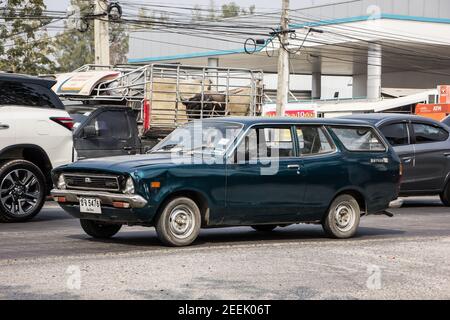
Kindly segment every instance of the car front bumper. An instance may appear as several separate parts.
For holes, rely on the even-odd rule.
[[[63,198],[65,199],[64,203],[79,203],[79,197],[96,198],[100,199],[102,205],[113,206],[115,202],[129,203],[130,208],[137,208],[135,209],[144,208],[147,204],[147,200],[141,196],[136,194],[132,195],[114,193],[93,191],[72,190],[52,189],[51,194],[59,203],[58,198]]]

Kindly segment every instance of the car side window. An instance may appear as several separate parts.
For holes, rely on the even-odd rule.
[[[407,123],[392,123],[394,124],[389,124],[381,127],[380,130],[383,134],[388,142],[393,146],[398,146],[407,145],[410,143],[409,139],[409,135],[407,125]]]
[[[376,134],[372,128],[364,127],[333,127],[332,130],[342,143],[347,150],[352,151],[376,151],[378,152],[387,150],[384,145]]]
[[[321,154],[331,152],[334,150],[334,147],[329,139],[325,133],[323,127],[307,126],[297,126],[296,131],[298,137],[300,152],[301,155],[310,155]]]
[[[445,141],[449,138],[449,134],[447,131],[440,127],[427,124],[419,123],[413,123],[414,134],[415,138],[415,143],[418,144],[438,142]]]
[[[91,125],[95,125],[99,138],[127,139],[130,137],[130,133],[128,121],[128,118],[125,112],[119,111],[104,111],[98,115],[94,120],[93,118]]]
[[[237,161],[256,161],[263,158],[286,158],[294,156],[294,145],[290,127],[283,128],[275,127],[256,127],[258,128],[251,128],[238,147],[236,153]]]
[[[22,83],[14,81],[0,81],[0,105],[12,105],[47,108],[53,108],[62,109],[63,107],[58,101],[54,101],[57,99],[51,91],[51,90],[36,84],[30,83]]]

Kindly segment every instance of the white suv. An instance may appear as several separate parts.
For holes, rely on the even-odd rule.
[[[50,173],[52,168],[74,161],[74,155],[72,133],[73,121],[65,110],[63,104],[51,89],[55,81],[21,75],[0,73],[0,221],[7,222],[19,222],[31,219],[40,211],[52,186]]]

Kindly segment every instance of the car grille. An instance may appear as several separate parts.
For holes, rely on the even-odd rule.
[[[120,191],[120,187],[119,180],[117,176],[98,175],[84,174],[64,174],[66,185],[68,189],[94,190],[109,191]]]

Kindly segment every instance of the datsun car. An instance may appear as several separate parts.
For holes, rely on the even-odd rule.
[[[191,244],[197,237],[201,228],[236,226],[250,226],[259,232],[269,232],[277,227],[300,223],[321,224],[327,235],[337,238],[349,238],[355,235],[362,215],[384,213],[391,201],[397,198],[401,176],[401,165],[398,157],[377,129],[369,123],[353,120],[246,117],[238,118],[228,117],[194,121],[175,130],[147,154],[84,160],[57,168],[52,173],[55,188],[51,194],[66,212],[79,219],[85,232],[94,238],[110,238],[120,230],[122,225],[155,227],[159,238],[165,245],[182,246]]]

